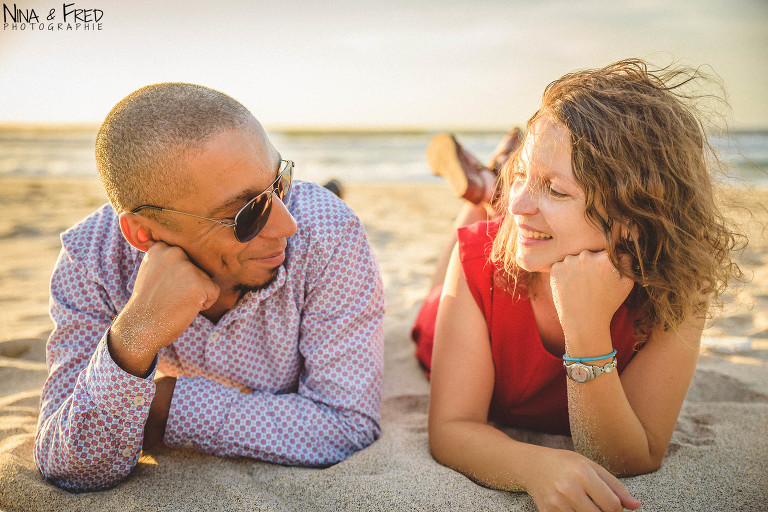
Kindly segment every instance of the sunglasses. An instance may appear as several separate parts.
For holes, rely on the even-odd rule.
[[[289,201],[290,189],[292,181],[294,162],[289,160],[281,160],[282,167],[276,178],[269,187],[249,201],[238,211],[234,218],[234,222],[228,222],[205,217],[194,214],[174,210],[151,205],[143,205],[133,209],[130,213],[137,213],[144,209],[169,212],[193,217],[214,222],[234,229],[235,238],[242,243],[250,241],[260,233],[268,221],[271,212],[273,196],[275,193],[286,206]]]

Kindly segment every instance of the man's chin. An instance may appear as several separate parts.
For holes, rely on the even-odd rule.
[[[250,292],[255,292],[267,288],[276,278],[278,274],[279,266],[268,271],[270,275],[264,280],[252,283],[240,283],[233,286],[234,291],[244,295]]]

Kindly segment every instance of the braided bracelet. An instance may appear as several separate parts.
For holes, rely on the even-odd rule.
[[[595,361],[614,357],[617,353],[616,348],[610,353],[603,356],[594,357],[580,358],[574,358],[568,357],[564,354],[562,357],[563,360],[567,362],[584,362]]]

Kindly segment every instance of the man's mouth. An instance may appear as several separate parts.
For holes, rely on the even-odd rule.
[[[270,266],[278,266],[284,262],[285,258],[285,251],[280,251],[263,257],[255,258],[256,260],[264,263]]]

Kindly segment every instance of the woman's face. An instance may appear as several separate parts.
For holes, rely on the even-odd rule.
[[[571,145],[569,132],[563,125],[546,116],[541,116],[531,125],[521,150],[520,157],[513,171],[508,211],[514,218],[517,230],[516,249],[516,259],[519,266],[529,272],[549,272],[553,264],[561,261],[568,255],[576,255],[585,250],[596,252],[605,249],[606,245],[602,233],[585,218],[585,193],[575,180],[571,164]]]

